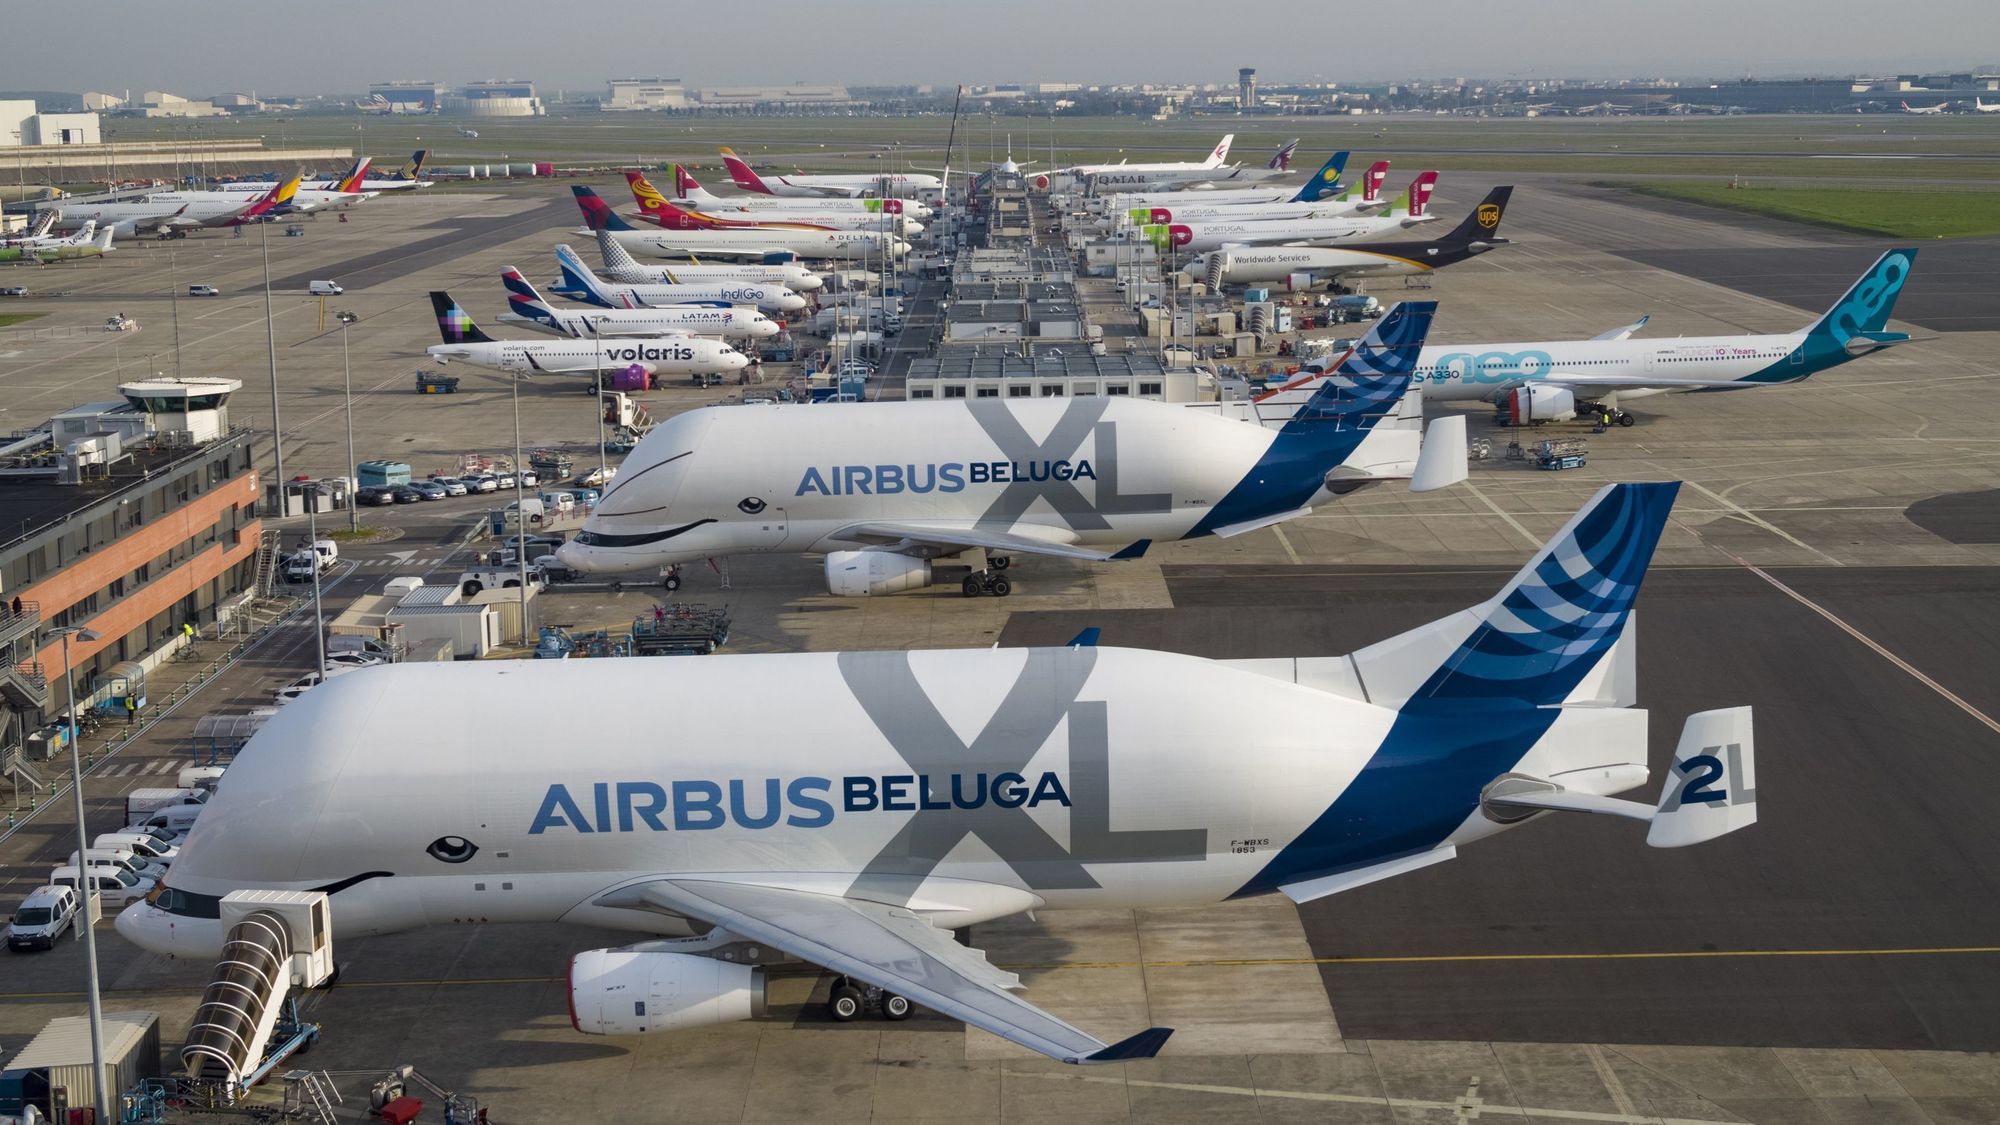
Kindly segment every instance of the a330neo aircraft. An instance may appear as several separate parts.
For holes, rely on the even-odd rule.
[[[1002,573],[1016,554],[1099,561],[1140,556],[1155,541],[1242,533],[1306,514],[1314,505],[1378,481],[1411,478],[1424,489],[1463,479],[1462,439],[1429,443],[1430,467],[1420,465],[1421,433],[1380,422],[1399,411],[1436,302],[1407,302],[1385,315],[1314,393],[1268,420],[1121,396],[856,403],[835,409],[810,405],[725,406],[684,412],[653,428],[639,444],[580,532],[559,550],[560,562],[586,573],[633,573],[664,568],[668,590],[680,584],[674,568],[687,562],[747,553],[823,553],[829,590],[850,597],[893,593],[930,586],[935,558],[967,558],[964,595],[1007,595],[1012,585]]]
[[[408,663],[357,670],[311,690],[273,716],[238,755],[158,891],[118,915],[117,930],[143,949],[178,957],[216,958],[224,946],[226,894],[313,891],[334,941],[458,922],[564,922],[669,938],[578,954],[568,966],[568,1007],[579,1032],[624,1035],[718,1024],[762,1011],[764,963],[792,959],[831,969],[833,1016],[852,1020],[873,1003],[892,1019],[920,1004],[1064,1062],[1089,1063],[1153,1056],[1172,1032],[1157,1027],[1109,1044],[1015,995],[1022,983],[951,932],[1029,910],[1191,907],[1277,892],[1303,903],[1453,858],[1458,849],[1553,809],[1649,821],[1647,843],[1667,848],[1707,840],[1757,819],[1750,707],[1689,716],[1656,803],[1612,798],[1648,779],[1648,712],[1635,708],[1633,606],[1678,485],[1607,485],[1492,599],[1346,656],[1229,660],[1076,643],[1062,648],[721,655],[677,663],[668,677],[650,660]],[[675,730],[577,740],[574,715],[546,699],[636,697],[676,719]]]

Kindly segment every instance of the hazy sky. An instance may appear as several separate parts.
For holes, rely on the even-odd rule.
[[[1256,66],[1263,82],[1441,76],[1726,77],[1959,69],[2000,62],[2000,3],[1986,0],[1677,0],[1394,0],[1385,4],[1155,0],[1139,5],[1077,0],[759,0],[668,0],[338,0],[325,4],[190,0],[167,6],[136,0],[95,0],[51,26],[20,14],[11,30],[48,39],[32,49],[6,51],[0,86],[17,89],[165,90],[191,97],[253,89],[263,94],[361,92],[370,81],[423,77],[448,83],[486,77],[532,78],[545,90],[593,90],[610,76],[678,76],[692,86],[787,82],[878,84],[1019,81],[1233,81],[1237,66]]]

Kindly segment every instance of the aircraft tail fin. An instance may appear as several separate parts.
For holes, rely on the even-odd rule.
[[[652,218],[659,218],[668,200],[652,185],[643,172],[634,170],[625,173],[630,188],[642,215]]]
[[[361,186],[366,177],[367,171],[373,158],[362,155],[341,179],[335,183],[333,190],[345,193],[355,193],[361,191]]]
[[[493,342],[473,321],[457,302],[445,291],[431,291],[430,296],[444,344]]]
[[[1648,831],[1647,844],[1656,847],[1678,847],[1703,842],[1755,823],[1757,819],[1752,708],[1747,706],[1696,713],[1687,718]]]
[[[414,152],[411,159],[398,169],[393,178],[406,181],[419,180],[431,153],[426,149],[421,149]]]
[[[581,211],[587,228],[593,231],[609,230],[618,231],[628,231],[636,229],[615,212],[592,188],[582,185],[572,185],[572,191]]]
[[[1293,157],[1300,142],[1300,138],[1293,138],[1280,147],[1266,164],[1266,170],[1289,171]]]
[[[561,277],[557,291],[566,296],[604,307],[611,307],[611,302],[604,296],[601,284],[595,275],[571,247],[565,244],[556,247],[556,254],[561,272]]]
[[[1406,190],[1403,210],[1410,219],[1422,218],[1425,214],[1429,200],[1433,192],[1439,173],[1435,171],[1425,171],[1415,178]]]
[[[1204,167],[1213,168],[1222,166],[1226,161],[1234,139],[1234,134],[1227,134],[1212,152],[1210,156],[1204,163]]]
[[[503,285],[507,292],[510,311],[545,325],[557,326],[558,319],[539,293],[518,269],[509,265],[502,270]]]
[[[1835,349],[1861,354],[1887,344],[1903,342],[1909,338],[1906,334],[1886,332],[1886,326],[1902,289],[1913,267],[1918,248],[1907,247],[1888,250],[1865,272],[1830,309],[1805,330],[1808,348]]]
[[[1600,701],[1623,690],[1601,684],[1622,646],[1635,601],[1679,488],[1678,482],[1606,485],[1493,597],[1473,607],[1360,650],[1349,658],[1375,703],[1421,712],[1437,704],[1513,702],[1552,707],[1581,697]]]
[[[599,249],[607,271],[614,276],[618,276],[625,271],[638,271],[643,269],[629,251],[605,230],[598,230],[597,235]],[[629,276],[621,279],[630,281],[639,279]]]
[[[96,249],[101,253],[107,253],[111,249],[116,227],[107,226],[98,233],[94,243]]]
[[[724,146],[720,152],[733,183],[741,189],[767,195],[774,194],[757,173],[730,148]]]
[[[677,198],[690,199],[709,196],[705,189],[698,183],[684,165],[677,163],[673,167],[675,179],[675,194]]]
[[[1357,421],[1367,426],[1395,409],[1410,388],[1412,376],[1438,306],[1436,301],[1401,301],[1373,324],[1368,332],[1334,365],[1318,388],[1293,415],[1294,420],[1319,421],[1334,419]]]
[[[1460,244],[1475,241],[1496,242],[1495,238],[1512,191],[1510,184],[1493,188],[1487,195],[1460,224],[1441,238],[1439,242]]]
[[[1333,153],[1317,172],[1301,186],[1289,202],[1316,202],[1344,189],[1340,179],[1350,154],[1348,150],[1340,150]]]

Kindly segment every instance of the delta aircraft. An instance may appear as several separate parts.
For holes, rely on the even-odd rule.
[[[704,303],[753,306],[764,313],[785,313],[805,308],[807,299],[781,284],[702,279],[664,284],[607,284],[596,276],[570,246],[557,246],[556,254],[562,277],[553,289],[559,295],[607,309],[632,309]]]
[[[1406,189],[1403,205],[1382,216],[1343,215],[1266,218],[1260,216],[1203,222],[1177,222],[1139,227],[1139,234],[1163,253],[1170,249],[1180,253],[1201,253],[1206,251],[1265,246],[1315,246],[1335,242],[1367,242],[1431,221],[1426,208],[1438,174],[1433,171],[1420,174]]]
[[[761,196],[757,195],[719,196],[709,192],[699,184],[682,164],[674,164],[675,197],[693,209],[711,213],[738,212],[791,215],[804,217],[831,214],[900,215],[907,219],[921,221],[930,219],[935,212],[928,205],[913,199],[885,198],[846,199]],[[648,191],[653,190],[642,173],[626,173],[636,192],[643,183]]]
[[[1269,416],[1234,418],[1176,405],[1120,396],[857,403],[851,407],[747,406],[687,411],[654,428],[633,452],[581,532],[559,550],[561,561],[586,574],[656,571],[690,561],[744,553],[824,554],[827,585],[836,594],[866,597],[929,586],[934,558],[984,554],[986,569],[962,580],[962,593],[1006,596],[1012,585],[1001,575],[1016,554],[1096,561],[1139,557],[1153,541],[1239,534],[1310,513],[1313,506],[1379,480],[1412,479],[1425,490],[1463,477],[1462,439],[1424,443],[1418,429],[1381,422],[1399,414],[1436,303],[1411,301],[1391,310],[1305,403]]]
[[[731,374],[749,365],[749,359],[722,340],[686,335],[649,340],[543,340],[531,341],[497,340],[486,335],[446,292],[433,291],[430,295],[443,343],[426,348],[427,354],[442,364],[454,360],[519,374],[600,374],[639,366],[652,375]]]
[[[1908,334],[1886,330],[1897,299],[1913,268],[1917,248],[1898,248],[1882,254],[1822,317],[1791,333],[1657,339],[1630,338],[1644,320],[1592,340],[1425,346],[1412,376],[1426,401],[1492,401],[1506,405],[1521,421],[1556,420],[1607,413],[1620,425],[1632,425],[1633,416],[1618,407],[1621,402],[1673,392],[1753,389],[1795,383],[1821,371],[1912,339]],[[1310,397],[1316,376],[1311,373],[1262,398],[1277,405]]]
[[[511,266],[504,268],[501,279],[507,291],[510,311],[499,316],[501,321],[553,335],[575,339],[666,336],[694,334],[736,339],[766,338],[779,334],[779,325],[756,309],[722,304],[686,304],[632,309],[624,308],[568,311],[552,308],[519,271]]]
[[[668,676],[646,660],[404,663],[352,671],[282,707],[242,749],[158,888],[117,915],[117,931],[142,949],[172,958],[219,958],[246,892],[300,891],[340,941],[458,923],[560,923],[633,932],[639,944],[576,953],[566,969],[567,1008],[577,1033],[623,1036],[694,1028],[762,1016],[767,962],[798,961],[830,970],[829,1014],[845,1022],[876,1006],[893,1021],[919,1004],[1065,1063],[1105,1063],[1156,1055],[1174,1029],[1156,1026],[1110,1044],[1023,999],[1020,981],[952,932],[1027,911],[1193,908],[1275,893],[1303,904],[1455,859],[1460,849],[1555,811],[1641,820],[1651,847],[1691,846],[1756,823],[1758,789],[1749,705],[1687,716],[1654,801],[1612,797],[1648,782],[1649,714],[1638,706],[1634,606],[1678,485],[1608,484],[1490,599],[1346,655],[1226,660],[1098,645],[1087,633],[1067,647],[721,655],[677,663]],[[637,698],[677,722],[675,738],[576,738],[576,716],[548,699]],[[1726,863],[1703,868],[1703,879],[1735,879]]]
[[[639,209],[639,218],[668,229],[691,230],[714,229],[755,229],[776,228],[816,230],[856,230],[890,232],[906,236],[918,235],[925,227],[899,212],[858,210],[798,212],[768,209],[730,213],[705,211],[687,201],[671,202],[651,185],[642,172],[628,171],[625,175]]]
[[[571,188],[584,217],[587,232],[606,229],[629,250],[661,257],[703,257],[746,258],[767,262],[800,259],[862,260],[907,255],[911,244],[892,235],[869,232],[763,227],[743,229],[639,229],[626,222],[587,186],[576,185]],[[686,215],[669,203],[664,210]]]
[[[909,194],[940,194],[944,185],[938,176],[926,174],[902,172],[887,172],[875,174],[794,174],[786,176],[761,177],[730,148],[725,147],[719,150],[735,186],[745,191],[768,196],[853,198],[871,196],[889,198]]]
[[[1358,217],[1390,206],[1391,200],[1380,195],[1381,180],[1386,178],[1387,162],[1380,162],[1365,172],[1360,196],[1347,195],[1316,201],[1290,201],[1278,203],[1209,203],[1205,198],[1191,195],[1182,202],[1157,204],[1125,212],[1127,220],[1134,226],[1219,223],[1323,220]],[[1438,175],[1434,170],[1421,174],[1403,196],[1406,208],[1421,201],[1426,207]],[[1387,214],[1394,216],[1403,212],[1394,208]],[[1424,214],[1420,218],[1427,221],[1431,216]]]
[[[609,230],[599,229],[596,236],[605,267],[604,276],[607,280],[635,284],[703,284],[724,282],[779,285],[796,292],[810,292],[823,289],[825,282],[819,275],[797,264],[707,263],[678,263],[673,265],[646,266],[638,263]]]
[[[1215,288],[1225,284],[1274,285],[1297,290],[1342,277],[1389,277],[1427,274],[1509,243],[1496,235],[1512,188],[1503,185],[1492,190],[1454,230],[1434,240],[1417,242],[1374,242],[1333,247],[1295,246],[1263,246],[1214,251],[1200,256],[1183,268],[1182,272]]]

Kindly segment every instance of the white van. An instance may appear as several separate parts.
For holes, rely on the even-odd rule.
[[[116,867],[129,871],[138,878],[156,881],[165,874],[166,865],[139,856],[127,849],[102,848],[94,846],[85,851],[89,865]],[[77,853],[72,852],[66,863],[73,866],[78,863]]]
[[[128,829],[153,833],[164,831],[177,839],[185,836],[197,819],[204,806],[197,804],[179,804],[165,807],[128,826]]]
[[[219,782],[225,771],[225,766],[187,766],[180,769],[176,778],[176,786],[183,789],[195,789],[212,793],[218,788]]]
[[[41,948],[53,950],[55,940],[76,923],[80,910],[79,896],[73,887],[43,886],[31,892],[18,909],[6,930],[7,944],[10,950]]]
[[[384,595],[399,597],[406,596],[424,586],[424,578],[412,576],[403,576],[389,579],[384,585]]]
[[[120,909],[132,902],[141,900],[151,893],[155,884],[152,880],[138,878],[129,871],[115,867],[93,865],[88,870],[98,898],[105,908]],[[79,872],[75,866],[66,865],[52,870],[49,880],[50,885],[76,888],[79,884]]]
[[[322,297],[329,296],[340,296],[345,290],[333,280],[310,280],[308,288],[309,295]]]
[[[159,841],[152,833],[135,831],[123,831],[99,834],[92,843],[92,850],[107,849],[127,851],[144,861],[169,865],[178,855],[179,849],[176,843]]]

